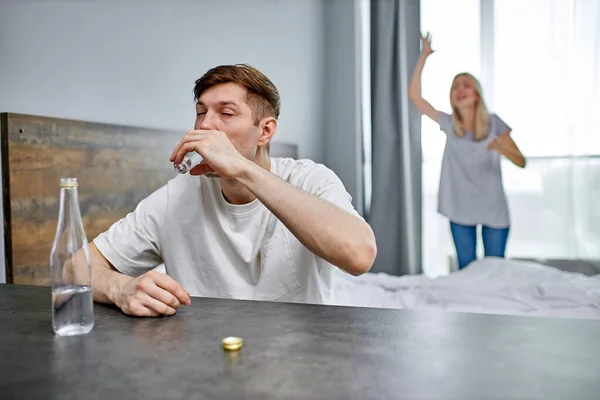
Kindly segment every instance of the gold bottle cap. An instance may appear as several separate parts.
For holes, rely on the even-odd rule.
[[[71,177],[69,178],[61,178],[60,181],[60,187],[63,188],[74,188],[78,187],[78,183],[77,178]]]
[[[227,337],[222,340],[222,345],[224,350],[229,351],[237,351],[241,349],[242,345],[242,339],[238,337]]]

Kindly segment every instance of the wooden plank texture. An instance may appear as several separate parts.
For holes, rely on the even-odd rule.
[[[163,185],[176,174],[168,158],[175,143],[180,139],[184,132],[179,132],[78,121],[9,113],[3,113],[1,117],[2,171],[3,175],[6,279],[8,283],[49,285],[49,271],[48,262],[57,222],[59,202],[59,181],[61,177],[73,176],[78,178],[80,207],[85,230],[89,241],[135,208],[139,201]]]

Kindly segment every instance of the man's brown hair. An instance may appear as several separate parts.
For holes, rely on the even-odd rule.
[[[258,126],[260,121],[266,117],[272,117],[278,119],[280,111],[280,98],[279,93],[275,85],[262,73],[256,69],[246,64],[237,64],[233,65],[223,65],[212,68],[196,81],[193,91],[195,101],[198,101],[204,91],[219,84],[230,83],[236,83],[247,89],[247,98],[246,100],[252,111],[254,120],[254,125]]]

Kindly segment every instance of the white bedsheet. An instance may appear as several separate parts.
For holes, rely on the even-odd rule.
[[[335,304],[339,305],[407,309],[427,309],[496,314],[565,317],[569,318],[600,319],[600,276],[589,277],[582,274],[565,272],[554,268],[535,263],[494,258],[487,258],[473,263],[467,268],[443,277],[432,279],[424,275],[398,277],[380,273],[369,273],[359,277],[354,277],[340,272],[335,284]]]

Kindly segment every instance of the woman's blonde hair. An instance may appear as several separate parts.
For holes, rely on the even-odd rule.
[[[453,111],[452,116],[454,129],[454,133],[459,137],[464,137],[465,133],[465,126],[459,111],[452,102],[452,89],[457,78],[464,76],[470,78],[473,82],[478,95],[478,99],[475,105],[475,116],[474,137],[476,141],[480,141],[484,140],[488,137],[489,123],[490,116],[482,96],[482,91],[480,83],[474,76],[469,73],[464,72],[458,74],[454,77],[450,92],[450,98],[451,106]]]

